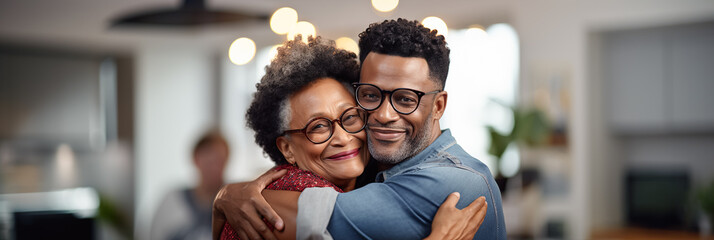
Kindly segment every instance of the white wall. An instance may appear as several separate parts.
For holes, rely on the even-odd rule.
[[[572,155],[571,181],[572,209],[586,211],[573,211],[570,224],[571,230],[566,238],[571,239],[587,239],[591,229],[606,228],[609,222],[616,221],[619,215],[618,210],[609,206],[617,196],[610,196],[606,191],[607,175],[599,173],[593,174],[589,169],[601,169],[611,163],[612,159],[598,154],[607,144],[607,136],[598,133],[606,130],[593,119],[598,114],[590,111],[595,101],[599,101],[598,96],[591,92],[592,88],[597,86],[598,79],[592,79],[589,75],[590,70],[588,36],[590,32],[608,30],[662,25],[709,19],[714,15],[714,4],[708,0],[669,1],[665,0],[590,1],[543,0],[545,1],[513,1],[509,11],[512,23],[518,32],[521,40],[521,64],[522,68],[521,97],[522,101],[531,101],[534,97],[532,88],[539,80],[534,73],[546,68],[564,69],[571,82],[571,95],[572,99],[568,125],[570,150]]]
[[[259,82],[264,73],[264,67],[269,63],[270,57],[268,53],[270,46],[266,49],[259,49],[254,60],[247,64],[239,66],[230,62],[227,56],[223,56],[220,61],[221,67],[221,90],[222,96],[220,124],[230,142],[232,151],[228,165],[226,169],[226,178],[227,182],[232,182],[249,180],[253,179],[275,165],[270,159],[263,155],[263,150],[254,142],[254,132],[246,126],[246,122],[245,115],[248,107],[253,98],[253,94],[256,90],[255,84]]]
[[[167,191],[181,187],[193,185],[197,178],[191,160],[191,150],[197,139],[209,126],[212,122],[211,88],[213,64],[211,52],[196,45],[198,44],[165,42],[158,44],[148,44],[139,48],[136,53],[136,126],[136,221],[136,239],[147,239],[149,225],[157,205]]]

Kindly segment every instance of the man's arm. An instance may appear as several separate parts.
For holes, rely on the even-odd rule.
[[[500,199],[497,204],[491,193],[499,190],[491,188],[484,176],[466,170],[446,167],[434,167],[392,177],[383,183],[371,184],[348,193],[340,194],[337,199],[328,227],[329,232],[334,233],[340,232],[340,238],[353,239],[369,237],[373,238],[400,239],[404,238],[413,239],[423,238],[429,234],[432,220],[437,210],[446,197],[453,192],[460,192],[462,196],[456,207],[463,208],[480,196],[484,196],[489,207],[481,230],[477,234],[482,239],[502,239],[500,235],[494,233],[499,224],[494,224],[499,221],[496,210],[500,211]],[[300,204],[300,211],[311,209],[304,209]]]
[[[269,221],[277,230],[284,230],[284,222],[267,202],[261,193],[269,184],[283,176],[288,171],[284,170],[276,171],[270,170],[255,180],[251,182],[228,184],[222,187],[215,198],[213,206],[212,224],[213,236],[214,239],[219,239],[223,227],[226,221],[235,229],[241,239],[278,239],[262,220],[263,217]]]

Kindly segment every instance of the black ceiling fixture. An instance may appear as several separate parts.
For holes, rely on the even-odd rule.
[[[264,21],[268,20],[268,15],[264,14],[222,10],[211,10],[206,8],[205,0],[184,0],[179,8],[163,8],[146,10],[134,13],[127,14],[112,21],[111,26],[173,26],[177,27],[190,26],[196,26],[219,23],[238,22],[253,20]]]

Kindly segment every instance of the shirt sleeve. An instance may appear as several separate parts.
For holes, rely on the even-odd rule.
[[[338,193],[337,191],[330,187],[324,187],[322,188],[306,188],[301,194],[298,201],[298,213],[296,219],[296,235],[297,239],[333,239],[327,230],[327,226],[329,222]]]
[[[366,238],[385,239],[422,239],[430,233],[432,219],[439,207],[451,192],[460,192],[461,196],[457,208],[464,208],[479,196],[486,196],[489,206],[486,219],[480,228],[498,227],[490,224],[498,221],[492,207],[497,205],[491,193],[492,189],[484,175],[477,172],[451,167],[432,167],[394,176],[383,183],[373,183],[359,189],[346,193],[339,194],[327,229],[334,234],[339,233],[339,239],[362,239]],[[485,235],[478,239],[500,239],[492,236]]]

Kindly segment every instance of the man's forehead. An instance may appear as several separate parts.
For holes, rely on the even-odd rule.
[[[370,52],[363,62],[362,67],[360,82],[365,83],[370,83],[386,89],[395,88],[411,88],[420,89],[431,82],[429,74],[428,64],[424,58],[414,57],[404,57]]]

